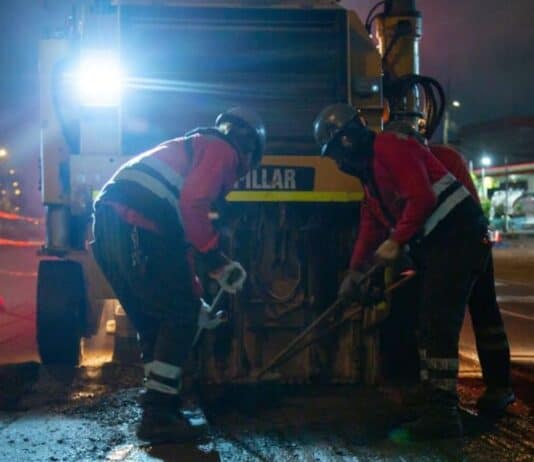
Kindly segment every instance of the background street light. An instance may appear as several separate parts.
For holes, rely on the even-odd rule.
[[[487,155],[483,155],[480,160],[480,162],[482,166],[481,170],[482,192],[482,197],[483,199],[487,199],[487,192],[485,178],[485,168],[491,166],[492,162],[492,158]]]
[[[457,100],[453,100],[452,102],[445,107],[443,125],[443,131],[442,136],[444,144],[448,144],[449,140],[450,120],[450,113],[451,109],[457,109],[461,107],[461,103]]]
[[[0,158],[6,158],[8,156],[8,152],[7,149],[3,148],[0,148]]]
[[[481,165],[484,167],[488,167],[492,165],[492,158],[486,155],[482,157],[480,161],[481,161]]]

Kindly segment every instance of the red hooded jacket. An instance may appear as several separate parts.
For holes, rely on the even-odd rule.
[[[359,236],[354,246],[349,268],[355,270],[368,260],[381,242],[390,237],[401,245],[405,244],[420,231],[436,207],[437,201],[432,185],[448,174],[447,170],[432,154],[429,150],[413,138],[392,132],[384,132],[376,135],[374,146],[374,154],[372,163],[373,181],[364,186],[365,196],[361,209]]]
[[[184,138],[178,138],[165,142],[146,152],[134,158],[133,163],[137,158],[142,159],[148,156],[158,160],[164,171],[166,167],[180,176],[183,180],[177,205],[180,213],[186,239],[190,243],[199,251],[204,253],[218,247],[219,236],[212,225],[209,215],[212,204],[218,199],[225,196],[231,189],[238,178],[239,162],[239,156],[235,149],[226,141],[216,136],[197,134],[192,136],[192,157],[186,152]],[[104,201],[112,206],[126,222],[149,230],[157,232],[159,227],[157,223],[149,219],[140,212],[117,201],[109,200],[104,197]]]
[[[477,191],[470,174],[464,158],[460,153],[451,147],[446,145],[431,145],[429,148],[436,157],[446,168],[470,193],[475,200],[480,204],[480,199]]]

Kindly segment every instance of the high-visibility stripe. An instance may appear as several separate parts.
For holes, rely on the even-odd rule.
[[[424,228],[424,236],[427,236],[437,225],[441,221],[461,202],[465,199],[470,196],[470,194],[465,187],[461,186],[457,189],[442,202],[428,219],[425,223]]]
[[[151,362],[149,368],[149,373],[153,373],[165,378],[175,380],[182,376],[182,370],[180,367],[167,363],[155,360]]]
[[[360,202],[363,198],[363,192],[335,191],[250,191],[232,191],[226,196],[226,200],[233,202],[345,202]]]
[[[175,388],[157,381],[153,379],[146,380],[145,387],[148,389],[154,390],[163,393],[168,394],[175,395],[179,394],[180,390],[179,388]]]
[[[160,181],[152,176],[142,171],[132,168],[127,168],[118,172],[118,173],[114,179],[115,182],[124,181],[130,181],[140,185],[160,198],[167,201],[171,207],[175,210],[181,221],[181,215],[178,206],[178,199],[175,194]]]
[[[149,389],[168,394],[176,395],[180,392],[182,385],[181,378],[182,374],[182,370],[180,367],[160,361],[155,360],[144,364],[145,386]],[[163,382],[164,380],[171,383],[171,384]],[[158,381],[158,375],[160,378]]]
[[[183,181],[182,177],[175,171],[162,161],[158,159],[153,156],[146,156],[140,163],[148,166],[154,170],[162,176],[179,191],[182,189]]]
[[[452,174],[448,173],[439,180],[432,185],[432,188],[437,197],[438,196],[443,192],[456,181],[458,181],[456,179]]]
[[[146,362],[143,367],[144,369],[144,375],[145,379],[148,378],[149,374],[150,374],[153,363],[153,361],[149,361],[151,362]]]
[[[455,358],[427,358],[426,361],[429,370],[455,371],[458,370],[459,364],[459,360]]]

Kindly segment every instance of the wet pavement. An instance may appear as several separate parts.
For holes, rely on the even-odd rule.
[[[497,294],[502,316],[509,339],[511,350],[512,361],[516,366],[534,368],[534,238],[521,242],[512,242],[508,246],[495,248],[493,252],[495,265]],[[477,358],[474,338],[469,317],[467,315],[461,339],[462,370],[465,375],[480,375],[480,369]]]
[[[226,393],[203,393],[202,405],[210,425],[206,440],[190,444],[149,446],[135,438],[135,427],[140,418],[139,395],[142,372],[139,366],[108,363],[99,368],[86,359],[85,366],[73,370],[41,367],[37,362],[35,339],[35,274],[38,260],[35,247],[0,246],[0,295],[6,303],[0,307],[0,363],[20,363],[0,367],[0,461],[270,461],[345,461],[363,462],[372,461],[534,461],[534,427],[530,410],[534,404],[532,364],[534,341],[532,318],[534,314],[534,247],[497,249],[495,255],[500,302],[511,342],[514,362],[514,385],[520,399],[502,419],[494,422],[478,417],[471,412],[477,397],[482,392],[468,319],[462,337],[462,378],[460,388],[464,408],[471,411],[463,414],[467,436],[461,440],[443,441],[430,444],[410,444],[394,441],[388,436],[403,418],[396,395],[390,390],[360,387],[319,387],[231,390]],[[189,409],[194,410],[194,403],[188,402]]]
[[[459,440],[439,441],[428,444],[405,443],[394,440],[388,435],[404,417],[397,403],[375,388],[352,386],[324,387],[313,386],[254,389],[241,389],[201,393],[210,424],[208,436],[196,443],[150,446],[136,439],[134,432],[140,417],[138,385],[142,372],[138,366],[108,364],[103,367],[83,367],[74,370],[43,368],[34,362],[0,370],[11,385],[11,404],[18,398],[16,408],[0,413],[0,461],[225,461],[231,462],[252,461],[355,461],[530,461],[534,453],[534,426],[525,402],[520,400],[503,419],[493,422],[464,412],[463,418],[467,436]],[[465,406],[471,406],[480,389],[480,384],[463,382],[462,394]],[[21,390],[20,383],[32,384]],[[189,400],[186,404],[193,413],[192,404]],[[4,393],[8,387],[3,379]]]

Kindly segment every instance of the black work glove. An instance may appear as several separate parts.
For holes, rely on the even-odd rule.
[[[376,304],[384,299],[384,271],[381,269],[374,271],[372,275],[367,275],[358,271],[350,270],[346,275],[340,286],[338,293],[338,298],[345,298],[362,304],[367,306]]]
[[[350,299],[359,300],[361,293],[361,285],[364,278],[364,274],[358,271],[353,270],[349,270],[345,276],[338,290],[338,298],[346,298]]]

